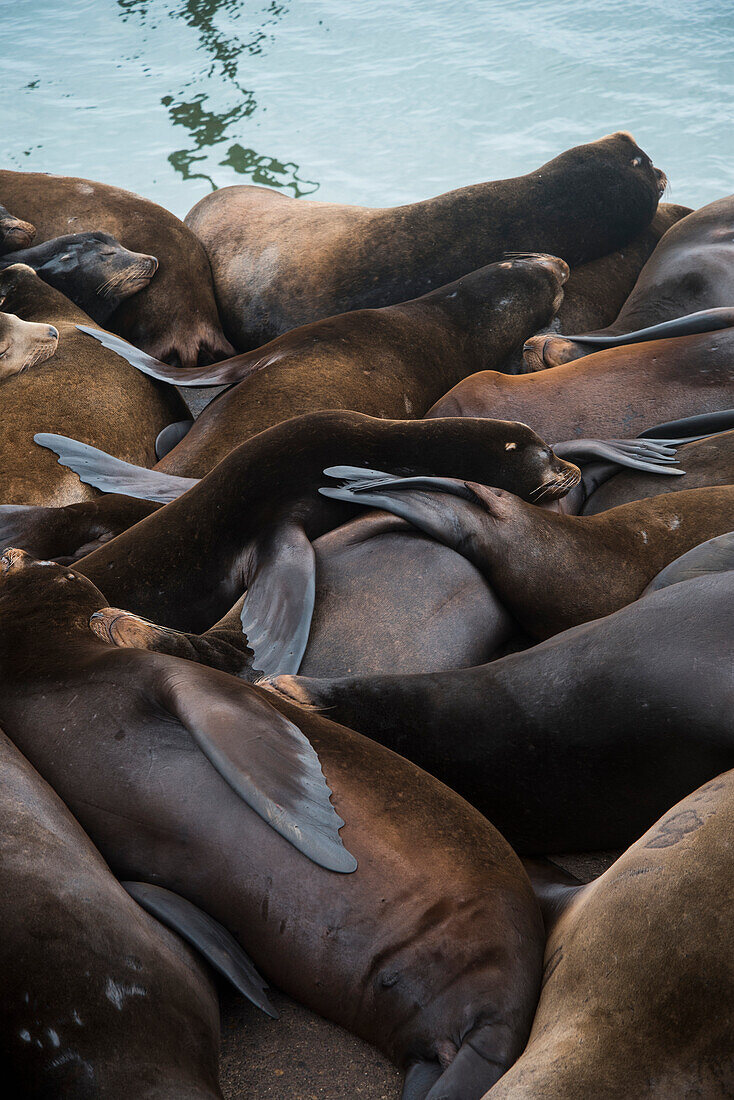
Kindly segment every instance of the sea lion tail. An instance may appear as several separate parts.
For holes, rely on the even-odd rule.
[[[224,926],[186,899],[173,892],[153,884],[126,881],[121,884],[130,896],[145,910],[196,948],[211,966],[228,980],[239,992],[274,1020],[279,1015],[266,994],[267,985],[244,950]]]
[[[180,477],[134,465],[118,459],[95,447],[63,436],[49,433],[37,433],[34,437],[35,443],[58,454],[59,464],[76,472],[81,481],[105,492],[165,503],[174,500],[198,483],[198,479]]]

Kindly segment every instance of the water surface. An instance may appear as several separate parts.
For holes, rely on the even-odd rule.
[[[734,4],[727,0],[241,0],[0,0],[5,167],[93,177],[144,193],[181,215],[214,186],[252,182],[283,188],[288,194],[375,205],[404,203],[468,183],[524,173],[569,146],[617,129],[629,129],[671,179],[670,200],[697,206],[734,190]]]

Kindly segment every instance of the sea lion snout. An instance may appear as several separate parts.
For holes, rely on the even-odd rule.
[[[28,567],[35,562],[34,558],[24,550],[16,548],[5,548],[0,559],[0,572],[4,573],[8,573],[11,569],[19,571]]]

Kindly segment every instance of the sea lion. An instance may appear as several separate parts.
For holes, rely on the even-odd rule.
[[[94,181],[40,173],[0,171],[0,197],[37,227],[39,241],[74,232],[104,232],[112,234],[126,249],[156,256],[160,265],[156,279],[138,295],[119,306],[109,323],[110,327],[157,358],[186,365],[218,360],[232,354],[233,350],[221,331],[208,259],[198,239],[172,213],[134,193]]]
[[[356,309],[379,307],[419,296],[504,257],[508,250],[556,254],[573,266],[618,249],[643,231],[653,218],[666,180],[629,134],[620,132],[565,152],[524,177],[469,186],[408,206],[380,209],[294,200],[275,190],[251,186],[228,186],[202,198],[186,216],[185,223],[203,242],[212,265],[216,294],[225,331],[239,351],[251,350],[290,329],[327,316]]]
[[[690,489],[634,501],[591,516],[572,516],[546,510],[503,490],[448,478],[397,478],[376,474],[371,480],[357,471],[342,487],[320,489],[328,498],[361,503],[389,511],[466,556],[490,582],[499,599],[532,638],[543,639],[571,627],[609,614],[636,599],[659,571],[695,545],[734,528],[734,484]]]
[[[24,321],[13,314],[0,312],[0,380],[30,369],[52,357],[56,351],[59,337],[58,330],[52,325]]]
[[[542,319],[550,318],[561,299],[568,268],[564,262],[552,256],[528,256],[490,265],[413,301],[376,309],[364,309],[312,323],[285,334],[262,348],[211,367],[188,369],[166,367],[116,338],[98,330],[90,334],[151,377],[181,386],[236,384],[204,409],[180,442],[164,455],[154,469],[189,477],[201,477],[236,446],[261,431],[294,416],[329,409],[347,409],[390,419],[421,417],[452,383],[483,366],[498,366]]]
[[[597,880],[585,886],[560,886],[556,891],[557,912],[545,952],[544,984],[529,1043],[521,1058],[487,1095],[487,1100],[523,1100],[535,1096],[550,1100],[583,1100],[590,1096],[624,1100],[630,1097],[666,1100],[673,1096],[723,1098],[734,1093],[734,1064],[731,1046],[731,1022],[734,1011],[734,965],[732,961],[732,906],[734,900],[731,834],[734,823],[734,772],[730,771],[704,785],[671,808]]]
[[[0,205],[0,255],[16,250],[30,247],[36,234],[35,226],[14,217],[4,206]]]
[[[3,934],[0,943],[4,993],[0,1010],[0,1028],[5,1087],[11,1095],[31,1098],[104,1096],[106,1100],[124,1100],[132,1095],[149,1100],[222,1100],[217,1081],[219,1014],[217,992],[204,966],[189,947],[141,909],[114,877],[67,808],[4,734],[0,733],[0,866]],[[166,891],[158,891],[158,897],[168,904],[189,906]],[[245,960],[244,977],[249,984],[253,966]]]
[[[0,259],[0,270],[16,263],[26,264],[34,269],[40,277],[71,300],[91,318],[95,324],[105,324],[123,301],[147,286],[158,268],[158,260],[153,256],[130,252],[109,235],[102,233],[82,233],[56,238]]]
[[[93,494],[33,443],[33,435],[41,425],[72,432],[144,463],[154,461],[152,442],[157,432],[185,409],[177,394],[140,375],[78,331],[77,323],[91,324],[90,318],[25,265],[14,265],[0,272],[0,297],[3,309],[18,315],[25,321],[42,322],[46,334],[51,326],[59,333],[59,341],[53,359],[1,381],[5,414],[0,425],[0,461],[3,472],[0,500],[5,504],[65,504],[89,499]]]
[[[521,497],[554,499],[571,489],[580,476],[577,466],[558,458],[527,426],[496,421],[388,421],[348,412],[324,412],[292,419],[261,433],[234,450],[201,481],[167,477],[172,502],[85,557],[77,567],[103,588],[112,605],[123,607],[176,629],[200,632],[212,626],[247,589],[241,623],[260,671],[296,671],[307,641],[314,601],[315,573],[312,540],[350,518],[355,509],[317,494],[324,469],[347,459],[366,471],[382,462],[406,473],[441,471],[465,476],[471,471],[490,482],[512,487]],[[42,441],[64,454],[64,461],[82,470],[86,456],[92,465],[99,452],[61,437],[43,436]],[[92,516],[62,517],[67,542],[69,525],[76,528],[78,545],[89,541],[90,529],[98,530],[104,501],[97,501]],[[124,492],[125,464],[111,459],[112,473],[104,487]],[[162,474],[127,466],[136,484],[141,474],[161,480]],[[12,511],[7,518],[16,531],[24,518]],[[115,518],[119,510],[115,500],[109,508]]]
[[[734,570],[672,585],[635,602],[612,615],[569,630],[529,649],[476,668],[416,676],[377,676],[319,679],[279,676],[273,686],[286,697],[319,710],[403,754],[450,785],[481,810],[488,813],[517,850],[527,854],[614,849],[630,844],[671,804],[734,763],[731,618],[734,611]]]
[[[530,369],[542,369],[572,361],[592,353],[602,347],[635,342],[639,331],[680,318],[684,322],[675,330],[682,335],[696,330],[684,321],[687,315],[731,306],[734,299],[734,280],[731,273],[734,256],[734,196],[728,196],[692,212],[668,230],[643,268],[635,285],[616,319],[605,327],[593,329],[574,329],[583,336],[536,336],[526,343],[525,358]]]
[[[550,370],[513,377],[492,371],[482,372],[462,380],[428,411],[426,417],[486,416],[514,419],[531,424],[543,438],[561,440],[583,437],[603,439],[615,436],[636,436],[662,420],[731,409],[734,380],[734,326],[720,331],[658,340],[628,347],[612,348],[600,351],[582,361],[563,365]]]
[[[175,658],[111,647],[97,639],[86,624],[106,598],[82,575],[13,550],[4,552],[0,580],[0,662],[3,679],[0,719],[32,763],[54,786],[119,876],[157,883],[189,899],[244,942],[267,979],[293,997],[377,1045],[407,1071],[405,1100],[478,1100],[524,1048],[537,998],[544,934],[539,910],[523,867],[504,840],[483,817],[441,784],[369,740],[221,673]],[[343,839],[358,864],[353,874],[334,874],[301,854],[294,845],[338,869],[353,870],[335,828],[343,824]]]

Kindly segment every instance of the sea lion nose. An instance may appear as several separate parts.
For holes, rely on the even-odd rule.
[[[31,555],[21,549],[15,548],[6,548],[3,552],[0,561],[0,569],[4,574],[12,568],[22,568],[28,565],[34,560]]]
[[[48,333],[49,337],[53,339],[58,340],[59,336],[58,330],[54,326],[50,325],[48,329]]]

